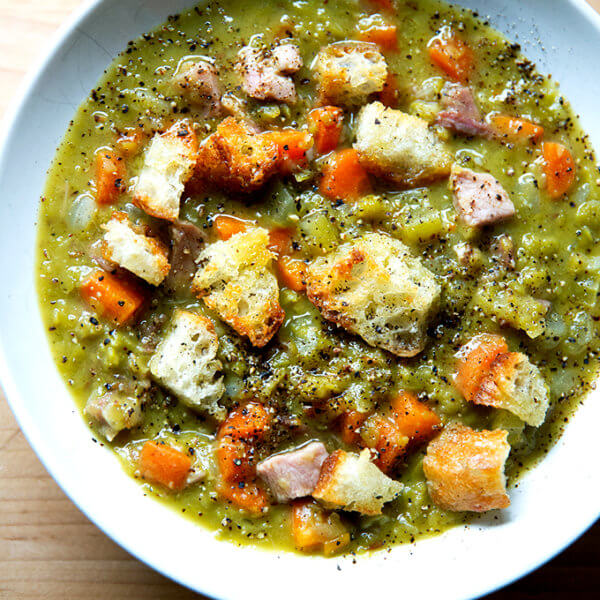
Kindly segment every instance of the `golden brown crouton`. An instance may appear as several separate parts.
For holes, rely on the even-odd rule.
[[[266,345],[279,328],[284,318],[284,313],[279,303],[279,290],[277,280],[270,267],[275,255],[267,248],[269,241],[269,235],[266,229],[255,227],[234,235],[227,240],[218,241],[208,246],[200,255],[197,261],[200,266],[195,276],[192,288],[199,298],[203,299],[206,305],[217,312],[221,318],[240,334],[248,337],[253,345],[260,347]]]
[[[476,431],[463,425],[455,424],[446,427],[444,431],[428,445],[427,454],[423,461],[423,469],[428,482],[428,487],[431,498],[436,505],[446,510],[483,512],[488,510],[506,508],[511,504],[507,493],[504,466],[510,451],[506,430]]]
[[[218,339],[212,322],[204,316],[185,310],[176,310],[169,328],[149,362],[150,371],[154,378],[179,398],[187,406],[197,411],[206,412],[221,420],[226,416],[226,411],[218,402],[225,390],[221,372],[222,364],[217,357]]]
[[[306,280],[308,298],[321,312],[325,318],[360,336],[369,344],[383,348],[399,356],[415,356],[425,347],[427,327],[436,310],[441,289],[432,273],[422,265],[402,242],[378,233],[372,233],[351,242],[342,245],[329,255],[317,258],[308,268]]]
[[[530,425],[535,427],[539,426],[544,422],[549,403],[549,395],[547,386],[538,368],[530,362],[526,355],[518,352],[510,352],[498,355],[493,362],[487,375],[483,377],[479,388],[473,399],[474,403],[508,410]]]
[[[156,135],[152,140],[146,152],[143,166],[135,186],[133,200],[136,205],[150,215],[155,217],[173,221],[178,218],[180,199],[186,182],[191,178],[196,161],[197,147],[197,140],[196,135],[190,123],[186,121],[181,121],[174,124],[171,128],[161,135]]]
[[[374,102],[361,109],[357,120],[355,148],[358,152],[361,163],[368,171],[389,180],[402,187],[413,187],[446,177],[450,173],[452,158],[447,147],[429,127],[426,121],[398,110],[387,108],[380,102]]]
[[[105,231],[102,242],[102,253],[104,258],[133,273],[153,285],[158,286],[163,281],[170,271],[170,265],[168,259],[168,249],[160,242],[137,230],[129,220],[127,214],[123,212],[115,212],[110,220],[102,227]]]
[[[395,499],[403,488],[402,484],[391,479],[384,474],[370,461],[370,451],[366,449],[359,454],[337,450],[327,458],[323,464],[317,485],[313,493],[313,497],[323,503],[326,507],[359,512],[366,515],[380,515],[384,504]]]
[[[321,104],[346,105],[360,105],[366,102],[370,95],[383,89],[388,73],[387,64],[377,45],[368,42],[348,41],[334,43],[321,49],[314,61],[312,67],[318,77],[320,98]]]
[[[227,117],[217,126],[217,131],[202,142],[199,149],[194,181],[195,187],[210,186],[222,187],[232,192],[249,193],[259,188],[272,176],[276,173],[279,165],[279,150],[277,144],[267,135],[255,133],[245,124],[231,117]]]

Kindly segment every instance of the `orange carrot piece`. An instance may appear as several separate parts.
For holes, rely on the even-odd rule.
[[[495,115],[491,118],[492,124],[498,135],[511,141],[516,142],[526,142],[530,141],[536,143],[540,141],[544,135],[544,127],[522,118],[505,115]]]
[[[103,270],[96,270],[81,284],[80,293],[83,299],[95,310],[104,317],[121,325],[125,324],[133,318],[144,302],[145,296],[140,288]]]
[[[571,187],[575,179],[576,168],[572,154],[564,145],[553,142],[545,142],[543,145],[543,156],[545,163],[544,168],[546,176],[546,188],[551,198],[558,198],[564,195]]]
[[[246,481],[254,478],[255,472],[254,456],[250,446],[247,442],[240,440],[233,440],[229,437],[225,437],[219,441],[216,451],[217,464],[223,481],[230,482],[237,482]]]
[[[377,457],[373,462],[385,473],[389,472],[395,464],[400,456],[404,454],[409,442],[409,438],[401,432],[395,420],[376,413],[367,419],[361,429],[361,437],[367,447],[377,451]]]
[[[385,81],[383,90],[378,95],[380,101],[387,107],[392,108],[396,108],[398,105],[399,89],[397,79],[393,73],[389,72]]]
[[[280,170],[285,173],[289,173],[306,165],[307,161],[307,153],[313,145],[314,142],[313,137],[309,132],[292,129],[285,129],[281,130],[271,131],[262,134],[277,145],[280,164]]]
[[[139,459],[139,469],[143,478],[159,483],[173,490],[181,490],[185,485],[186,479],[192,463],[191,459],[184,453],[166,444],[154,441],[147,441],[142,448]]]
[[[454,381],[456,387],[467,400],[471,401],[477,392],[483,379],[488,372],[492,364],[498,355],[508,352],[508,347],[505,340],[501,336],[490,334],[483,334],[474,338],[459,351],[457,370]]]
[[[117,201],[118,197],[125,189],[126,170],[124,161],[116,152],[108,150],[99,150],[96,155],[95,174],[96,180],[96,202],[101,205],[112,204]]]
[[[293,503],[292,510],[292,534],[296,548],[306,552],[322,549],[329,556],[349,543],[350,539],[349,534],[341,522],[336,522],[328,518],[326,511],[313,501],[307,500],[301,500]]]
[[[247,222],[233,216],[222,214],[218,214],[213,220],[213,226],[219,239],[224,240],[228,240],[234,235],[240,233],[245,232],[247,228]]]
[[[217,491],[221,497],[235,505],[239,508],[247,511],[255,515],[260,515],[269,505],[269,500],[267,495],[263,489],[255,482],[241,482],[235,483],[221,482],[217,487]]]
[[[363,413],[356,411],[350,411],[343,414],[339,419],[340,434],[342,439],[346,444],[353,445],[361,445],[360,431],[358,431],[368,417],[368,413]]]
[[[356,200],[369,193],[371,188],[367,172],[360,163],[357,152],[350,148],[334,153],[325,166],[322,179],[320,185],[320,193],[331,199],[340,200]]]
[[[380,49],[385,52],[394,52],[398,50],[397,27],[394,25],[380,25],[369,28],[365,31],[361,32],[359,36],[361,40],[373,43],[379,46]]]
[[[261,403],[251,401],[241,407],[232,410],[225,421],[221,426],[218,433],[218,440],[227,436],[233,440],[255,441],[263,439],[270,426],[271,420],[271,415]]]
[[[434,434],[437,428],[441,425],[441,421],[435,412],[422,402],[417,399],[414,394],[402,390],[392,401],[391,405],[399,431],[404,435],[409,438],[411,443],[419,444],[429,440]]]
[[[269,241],[268,248],[277,255],[289,254],[292,250],[291,239],[295,230],[291,228],[275,228],[269,232]]]
[[[308,115],[308,123],[309,131],[313,134],[315,147],[318,154],[326,154],[336,149],[339,144],[342,132],[344,113],[343,109],[333,106],[324,106],[312,110]]]
[[[294,259],[287,256],[281,256],[277,262],[277,271],[282,285],[296,292],[301,292],[305,290],[306,286],[306,280],[307,266],[305,262],[299,259]]]
[[[428,49],[430,60],[448,76],[452,79],[463,83],[468,80],[474,66],[474,58],[472,50],[467,45],[455,32],[446,29],[439,35],[430,40],[428,45]]]

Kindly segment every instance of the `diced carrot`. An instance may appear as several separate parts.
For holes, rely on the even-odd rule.
[[[234,440],[254,441],[263,439],[268,431],[271,421],[271,415],[261,403],[251,401],[241,407],[232,410],[225,421],[221,426],[218,433],[218,439],[222,439],[226,436]]]
[[[221,482],[217,487],[217,491],[221,497],[229,501],[238,507],[255,515],[261,514],[269,505],[269,500],[265,491],[255,482],[245,482],[233,483]]]
[[[497,356],[508,351],[508,347],[505,340],[501,336],[490,334],[483,334],[474,338],[461,349],[458,356],[457,372],[454,381],[455,385],[467,400],[472,400],[478,390],[481,383]]]
[[[236,217],[219,213],[213,220],[213,226],[219,239],[224,240],[228,240],[234,235],[240,233],[245,232],[247,228],[247,222]]]
[[[297,292],[305,291],[306,286],[306,280],[307,266],[305,262],[299,259],[294,259],[287,256],[281,256],[278,260],[277,265],[277,269],[280,281],[282,285]]]
[[[254,478],[255,474],[254,453],[251,447],[247,442],[240,440],[233,440],[229,437],[225,437],[219,441],[216,451],[217,464],[223,481],[230,482],[237,482],[246,481]]]
[[[393,73],[389,72],[386,79],[383,90],[378,95],[380,101],[387,107],[392,108],[396,108],[398,104],[399,92],[398,84],[396,76]]]
[[[369,193],[371,188],[367,172],[360,163],[357,152],[353,149],[349,148],[340,151],[331,156],[324,168],[323,175],[320,185],[320,192],[325,196],[331,199],[342,200],[356,200]]]
[[[369,3],[376,8],[389,12],[395,12],[395,8],[394,5],[393,0],[368,0]]]
[[[463,83],[468,80],[474,66],[474,58],[472,50],[467,45],[455,32],[445,28],[439,35],[430,40],[428,48],[430,60],[446,74],[452,79]]]
[[[269,241],[268,248],[278,255],[288,254],[292,251],[291,240],[295,230],[291,228],[275,228],[269,232]]]
[[[334,513],[330,514],[313,501],[307,500],[301,500],[293,503],[292,510],[292,535],[297,549],[307,552],[323,549],[325,554],[330,555],[341,549],[349,543],[350,539],[349,533],[339,519],[338,515]]]
[[[409,438],[410,442],[414,444],[419,444],[429,440],[434,434],[441,422],[437,414],[426,405],[418,400],[413,393],[402,391],[392,400],[391,405],[398,428],[401,433]]]
[[[263,135],[276,144],[279,153],[280,169],[283,173],[290,173],[297,169],[305,166],[307,162],[307,153],[313,145],[314,142],[313,137],[309,132],[292,129],[284,129],[264,133]]]
[[[546,176],[546,188],[551,198],[558,198],[564,195],[571,187],[575,179],[576,168],[572,154],[564,145],[553,142],[545,142],[543,145],[543,156],[545,163],[544,168]]]
[[[336,149],[339,144],[343,127],[344,111],[340,108],[333,106],[325,106],[311,110],[308,116],[308,126],[310,131],[314,137],[315,148],[318,154],[326,154]]]
[[[346,444],[353,445],[360,445],[361,441],[359,429],[368,417],[368,413],[363,413],[356,411],[349,411],[349,412],[342,414],[339,420],[340,434],[342,439]]]
[[[525,142],[529,141],[536,143],[540,141],[544,134],[544,128],[532,122],[525,119],[506,115],[495,115],[491,118],[492,124],[498,135],[513,142]]]
[[[185,482],[190,469],[192,462],[189,456],[182,452],[170,446],[160,442],[152,441],[147,441],[142,448],[139,459],[139,469],[142,477],[159,483],[173,490],[180,490],[185,486]]]
[[[383,25],[379,26],[374,26],[360,33],[359,38],[364,41],[373,43],[379,46],[382,51],[393,52],[398,50],[397,27],[394,25]]]
[[[110,150],[102,149],[96,153],[96,202],[101,205],[111,204],[117,201],[120,194],[125,190],[126,170],[124,160],[115,152]]]
[[[144,302],[145,296],[140,288],[103,270],[96,270],[81,285],[80,292],[83,299],[95,310],[104,317],[121,325],[125,324],[133,318]]]
[[[391,418],[375,413],[366,420],[361,429],[361,437],[367,447],[377,451],[377,457],[373,462],[384,472],[388,473],[400,457],[404,454],[409,442],[409,437],[401,432],[395,420]]]

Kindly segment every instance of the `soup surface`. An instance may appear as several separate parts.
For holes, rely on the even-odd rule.
[[[597,373],[600,253],[595,243],[600,218],[600,174],[587,138],[555,82],[539,73],[518,48],[471,12],[433,0],[205,2],[128,44],[77,111],[52,164],[39,212],[39,302],[57,365],[97,440],[117,453],[126,469],[147,491],[233,542],[318,553],[361,552],[436,534],[481,512],[508,507],[511,484],[550,448]]]

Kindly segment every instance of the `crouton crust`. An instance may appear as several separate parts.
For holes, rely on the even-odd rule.
[[[492,364],[488,374],[484,377],[478,390],[473,399],[473,403],[508,410],[530,425],[537,427],[544,422],[549,403],[549,395],[547,386],[538,368],[530,362],[526,354],[515,352],[511,352],[498,355]]]
[[[364,103],[370,95],[383,90],[388,73],[387,64],[377,45],[369,42],[353,41],[341,41],[322,48],[316,57],[312,65],[319,81],[320,104],[347,105],[359,105]]]
[[[384,504],[396,498],[404,486],[388,477],[370,460],[370,451],[366,449],[359,454],[337,450],[328,457],[322,465],[320,476],[312,496],[328,508],[335,508],[350,511],[356,511],[366,515],[380,515]]]
[[[127,214],[123,212],[115,212],[110,220],[103,227],[105,234],[102,241],[102,254],[105,259],[126,269],[153,285],[159,286],[171,270],[168,258],[168,249],[159,241],[137,230],[129,220]]]
[[[451,171],[452,158],[448,148],[429,127],[426,121],[398,110],[385,107],[381,102],[374,102],[362,108],[357,119],[355,148],[358,152],[361,163],[367,170],[402,187],[414,187],[447,177]]]
[[[179,121],[164,133],[155,135],[146,151],[143,167],[139,175],[134,189],[133,202],[148,214],[155,217],[171,221],[178,219],[180,199],[185,184],[192,176],[197,154],[198,144],[196,135],[191,124],[186,121]]]
[[[429,494],[436,505],[446,510],[484,512],[489,510],[506,508],[511,504],[506,489],[506,480],[504,472],[504,465],[510,451],[510,446],[507,441],[508,432],[504,430],[485,431],[476,431],[464,425],[453,424],[446,427],[443,432],[428,445],[427,454],[423,461],[423,469],[428,482]]]
[[[276,173],[279,166],[279,150],[277,145],[268,135],[255,133],[245,124],[232,117],[227,117],[218,126],[216,131],[202,142],[199,149],[194,178],[194,186],[198,188],[209,186],[218,186],[235,193],[247,193],[257,190],[272,176]]]
[[[402,242],[378,233],[371,233],[339,247],[327,256],[317,258],[307,269],[307,296],[325,318],[358,335],[371,345],[383,348],[399,356],[414,356],[423,350],[427,339],[427,328],[437,309],[440,292],[440,287],[435,278],[410,252]]]
[[[269,235],[266,229],[253,227],[230,238],[213,243],[202,252],[197,261],[200,266],[193,281],[192,291],[200,298],[226,322],[241,335],[246,335],[254,346],[259,347],[266,345],[280,327],[285,315],[279,303],[279,289],[276,277],[271,270],[271,264],[275,256],[267,247],[269,243]]]
[[[169,329],[160,342],[149,362],[150,371],[154,378],[175,395],[187,406],[200,412],[207,412],[221,421],[226,417],[226,411],[218,402],[225,390],[221,372],[222,364],[217,357],[218,339],[212,322],[206,317],[186,310],[178,309],[174,313]]]

